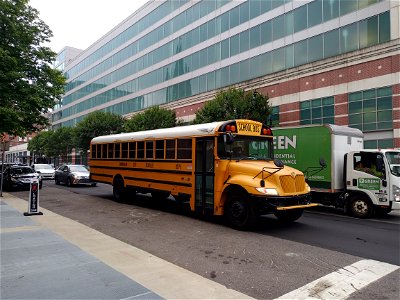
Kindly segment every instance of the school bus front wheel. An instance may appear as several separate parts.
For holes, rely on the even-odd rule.
[[[302,215],[304,210],[302,209],[294,209],[290,210],[277,210],[274,214],[278,219],[280,221],[286,223],[290,223],[295,221],[299,219]]]
[[[229,225],[235,229],[244,230],[250,229],[254,227],[258,218],[254,207],[250,202],[248,195],[243,192],[236,192],[235,194],[231,193],[227,202],[225,206],[224,215]]]

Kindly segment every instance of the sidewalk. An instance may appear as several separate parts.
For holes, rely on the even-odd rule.
[[[28,210],[28,202],[6,193],[0,198],[1,228],[0,234],[1,242],[1,288],[0,299],[7,299],[163,299],[252,299],[248,296],[237,292],[208,279],[179,267],[132,246],[101,233],[77,222],[41,208],[43,215],[26,217],[22,214]]]

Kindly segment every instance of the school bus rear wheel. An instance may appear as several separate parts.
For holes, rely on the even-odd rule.
[[[115,200],[115,201],[120,202],[124,201],[126,196],[126,190],[124,186],[124,181],[122,177],[118,176],[114,179],[113,186],[113,196]]]

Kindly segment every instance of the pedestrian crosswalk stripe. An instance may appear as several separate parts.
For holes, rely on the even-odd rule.
[[[318,279],[300,288],[286,294],[276,299],[345,299],[351,295],[354,292],[370,284],[384,276],[400,268],[400,266],[393,265],[386,263],[373,260],[361,260],[353,264],[342,268]]]

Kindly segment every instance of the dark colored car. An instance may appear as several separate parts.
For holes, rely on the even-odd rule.
[[[90,180],[89,171],[84,165],[61,165],[55,172],[54,178],[56,184],[64,183],[68,186],[76,185],[81,184],[88,184],[92,186],[96,186],[96,182]]]
[[[2,177],[3,181],[3,186],[5,190],[9,190],[17,188],[25,189],[29,189],[31,181],[35,178],[39,180],[39,188],[42,188],[42,179],[40,174],[36,173],[32,168],[28,166],[23,166],[18,165],[14,166],[9,166],[5,169]]]

